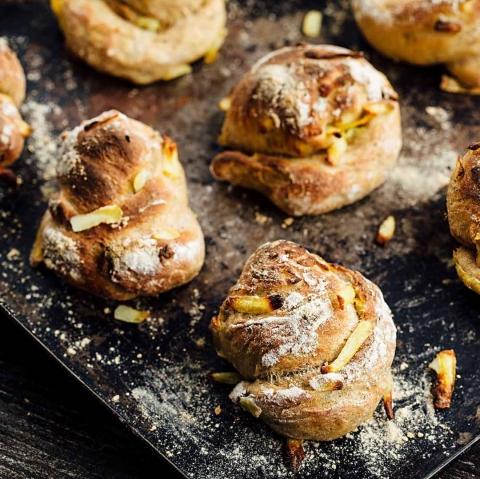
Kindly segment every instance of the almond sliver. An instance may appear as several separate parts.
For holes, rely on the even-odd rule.
[[[321,31],[323,16],[321,12],[317,10],[310,10],[305,16],[303,21],[302,30],[304,35],[311,38],[319,37]]]
[[[337,372],[341,370],[346,366],[368,338],[373,330],[374,324],[370,321],[361,320],[347,340],[336,359],[330,364],[322,368],[323,373]]]
[[[136,193],[140,191],[145,185],[148,180],[149,176],[150,176],[148,171],[146,170],[141,170],[135,177],[133,181],[133,186],[135,194]]]
[[[133,323],[138,324],[144,321],[150,315],[149,311],[145,311],[137,310],[131,307],[124,305],[119,305],[114,312],[114,319],[129,323]]]
[[[177,238],[180,236],[180,232],[177,230],[173,228],[168,227],[164,227],[155,231],[152,235],[154,239],[161,240],[172,240]]]
[[[119,222],[123,215],[122,209],[116,205],[107,205],[109,206],[102,207],[92,212],[85,214],[77,215],[70,218],[71,227],[74,232],[79,232],[93,228],[103,223],[107,224],[111,224]]]

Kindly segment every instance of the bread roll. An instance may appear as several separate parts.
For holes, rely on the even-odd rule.
[[[402,0],[353,0],[352,5],[356,20],[366,39],[380,52],[392,58],[419,65],[445,64],[456,79],[445,79],[443,87],[453,92],[463,92],[480,93],[480,0]]]
[[[450,181],[447,193],[447,203],[448,219],[452,236],[462,245],[454,251],[453,258],[458,275],[465,285],[480,295],[480,259],[479,255],[480,235],[480,143],[470,145],[466,154],[458,159]]]
[[[116,76],[124,78],[138,84],[146,84],[159,80],[169,80],[191,72],[190,63],[219,49],[225,37],[226,10],[224,0],[64,0],[51,0],[52,6],[65,36],[67,47],[77,56],[98,70]]]
[[[215,347],[219,355],[232,363],[244,378],[232,391],[231,399],[265,422],[278,433],[294,439],[331,440],[343,436],[371,417],[380,400],[391,396],[391,366],[395,350],[395,329],[390,311],[378,287],[356,272],[335,264],[331,264],[297,244],[286,241],[278,241],[260,246],[247,262],[237,283],[231,289],[218,314],[211,323]]]
[[[75,286],[93,294],[119,300],[156,295],[188,282],[198,274],[204,259],[204,240],[198,221],[188,205],[187,188],[183,169],[179,161],[175,143],[166,136],[162,136],[149,127],[116,111],[109,111],[85,122],[64,136],[58,167],[60,193],[51,201],[40,226],[31,257],[33,265],[41,263]]]
[[[395,163],[401,147],[401,126],[397,95],[384,75],[377,71],[358,53],[338,47],[326,45],[302,45],[280,49],[262,58],[240,81],[230,95],[228,108],[219,141],[227,150],[214,157],[211,167],[212,174],[218,179],[260,191],[287,214],[296,216],[322,214],[352,203],[364,197],[384,182],[388,172]]]

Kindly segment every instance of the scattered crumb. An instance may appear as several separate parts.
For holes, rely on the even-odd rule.
[[[14,248],[12,248],[7,254],[6,258],[10,261],[17,259],[20,257],[20,252],[18,249]]]
[[[32,155],[31,157],[34,161],[34,165],[44,180],[50,180],[56,177],[56,169],[58,154],[58,140],[57,135],[53,133],[53,127],[51,123],[50,118],[53,113],[58,113],[58,106],[52,103],[41,103],[35,100],[27,100],[22,106],[22,112],[26,120],[32,128],[32,133],[27,142],[27,149]]]
[[[450,120],[450,115],[444,108],[436,106],[427,106],[425,110],[427,114],[434,119],[441,129],[445,130],[451,127]]]
[[[310,38],[314,38],[319,36],[321,32],[323,16],[321,12],[317,10],[310,10],[305,16],[303,20],[302,27],[302,31],[305,36]]]
[[[269,217],[258,212],[255,212],[255,221],[259,224],[264,225],[270,221],[270,217]]]
[[[284,219],[281,225],[282,228],[285,229],[286,229],[291,226],[294,222],[294,218],[290,217],[288,217]]]

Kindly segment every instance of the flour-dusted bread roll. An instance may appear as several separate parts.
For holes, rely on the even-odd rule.
[[[367,40],[382,53],[392,58],[420,65],[445,64],[456,79],[446,78],[442,86],[450,91],[480,93],[480,0],[361,0],[353,0],[353,10],[358,24]]]
[[[13,164],[19,157],[22,153],[25,139],[30,133],[30,127],[23,121],[18,109],[25,98],[26,86],[25,75],[22,67],[16,55],[9,47],[5,39],[0,38],[0,176],[8,178],[13,174],[6,168]]]
[[[212,55],[220,48],[225,36],[226,11],[224,0],[51,0],[52,6],[65,36],[67,47],[76,55],[98,70],[127,79],[138,84],[146,84],[159,80],[169,80],[191,72],[190,63],[207,55]]]
[[[262,58],[240,81],[230,95],[228,108],[219,141],[228,149],[212,159],[211,171],[216,178],[262,192],[282,210],[294,216],[321,214],[352,203],[362,198],[385,181],[387,173],[395,163],[401,147],[401,126],[397,95],[384,75],[379,72],[358,53],[338,47],[326,45],[301,45],[281,49]]]
[[[458,159],[450,181],[447,193],[447,201],[448,219],[452,235],[462,245],[454,251],[453,258],[458,275],[467,287],[480,294],[480,258],[479,254],[480,242],[480,143],[470,145],[466,155]]]
[[[119,300],[123,300],[145,295],[156,295],[190,281],[198,274],[204,259],[204,240],[198,221],[188,205],[187,188],[183,168],[179,162],[175,143],[166,136],[162,136],[149,127],[116,111],[108,111],[93,119],[86,121],[65,135],[58,166],[60,193],[50,201],[49,207],[41,223],[31,256],[32,264],[43,263],[70,283],[90,293]]]
[[[234,388],[231,398],[255,416],[259,417],[280,434],[297,439],[330,440],[343,436],[371,417],[380,400],[390,398],[392,384],[391,366],[395,350],[396,334],[390,311],[383,298],[379,288],[358,273],[326,261],[296,244],[288,241],[278,241],[260,246],[247,262],[236,285],[232,287],[218,314],[211,322],[215,347],[219,355],[232,363],[245,379]]]

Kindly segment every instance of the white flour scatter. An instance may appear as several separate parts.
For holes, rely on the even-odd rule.
[[[77,280],[81,277],[79,269],[81,265],[82,261],[76,241],[53,227],[47,227],[43,234],[43,254],[45,263],[49,268],[61,270],[63,274],[68,274],[72,279]]]
[[[84,175],[84,168],[77,150],[78,134],[84,129],[83,125],[80,125],[67,132],[60,143],[60,147],[58,153],[58,160],[57,171],[59,175],[66,176],[73,173]]]
[[[282,460],[282,441],[261,424],[232,404],[222,404],[222,412],[218,417],[214,412],[218,402],[217,394],[222,394],[224,386],[216,386],[223,389],[219,391],[208,382],[206,373],[201,363],[186,357],[184,362],[163,364],[161,369],[146,372],[132,392],[144,421],[148,421],[150,430],[160,431],[166,427],[172,431],[177,440],[171,441],[160,436],[156,439],[163,442],[169,457],[184,456],[194,447],[200,455],[209,453],[209,470],[198,470],[198,477],[220,477],[228,463],[235,462],[237,476],[251,477],[260,469],[269,477],[291,477]],[[423,368],[414,371],[398,366],[395,371],[394,399],[396,406],[396,418],[392,421],[387,420],[380,405],[373,419],[342,439],[329,443],[324,443],[309,441],[305,442],[306,458],[303,467],[307,473],[310,467],[321,461],[327,478],[347,463],[363,464],[370,478],[383,478],[413,454],[421,456],[426,447],[435,447],[439,454],[446,454],[455,442],[453,432],[433,408],[430,390],[432,379],[428,371],[426,360]],[[233,402],[246,391],[242,382],[231,391],[230,398]],[[306,393],[301,389],[293,387],[280,392],[288,398]],[[238,425],[238,420],[231,417],[232,412],[248,424]],[[425,359],[433,355],[434,351],[429,349],[425,353]],[[215,448],[209,447],[210,442],[215,444]],[[192,470],[196,467],[193,459]]]
[[[412,205],[430,198],[447,185],[453,167],[459,152],[451,144],[451,140],[444,130],[436,127],[425,127],[407,123],[404,133],[405,143],[397,165],[393,170],[385,186],[388,191],[395,191],[394,197],[398,205],[398,197],[405,206]],[[404,115],[413,115],[416,113],[411,110],[412,106],[405,105],[402,110]],[[435,109],[435,115],[440,115],[446,122],[444,113],[438,113]],[[425,113],[426,118],[431,117],[431,113]]]
[[[45,180],[49,180],[55,177],[57,160],[58,144],[57,135],[53,133],[53,128],[50,120],[51,114],[59,111],[57,105],[46,103],[40,103],[34,100],[28,100],[22,107],[22,112],[26,120],[32,128],[32,133],[27,142],[27,148],[31,155],[29,162],[32,166],[36,168],[41,177]]]
[[[149,238],[141,238],[135,248],[127,249],[124,254],[123,259],[125,266],[131,270],[140,274],[155,274],[160,266],[159,251],[156,240]]]
[[[425,109],[426,113],[434,120],[436,124],[435,126],[439,126],[443,130],[448,130],[451,126],[450,118],[450,114],[445,108],[437,106],[427,106]]]
[[[25,50],[21,60],[28,80],[27,99],[20,109],[25,120],[32,128],[32,135],[27,139],[26,148],[30,153],[25,160],[35,171],[42,182],[48,182],[55,177],[59,151],[59,133],[69,125],[65,108],[72,109],[68,102],[73,102],[77,111],[83,116],[84,105],[78,101],[77,96],[70,96],[63,109],[59,105],[62,101],[58,97],[78,88],[70,62],[66,60],[61,60],[62,76],[53,81],[47,72],[50,52],[46,48],[35,45],[28,45],[27,39],[14,37],[12,43]],[[46,190],[52,186],[47,184],[44,192],[47,197],[52,193]]]
[[[190,299],[191,301],[190,308],[188,312],[190,316],[190,321],[189,326],[190,335],[192,338],[195,334],[196,327],[201,320],[203,319],[205,310],[205,305],[201,303],[200,293],[198,289],[194,288]],[[196,341],[200,341],[200,346],[202,343],[202,337],[196,339]]]
[[[396,404],[394,421],[387,421],[383,411],[377,412],[374,419],[359,428],[357,439],[356,455],[359,460],[363,459],[368,469],[374,477],[383,477],[396,464],[400,465],[402,460],[411,455],[411,451],[418,449],[417,455],[423,454],[419,443],[430,443],[440,449],[440,453],[448,451],[449,446],[452,442],[453,434],[449,427],[441,421],[441,414],[434,410],[430,391],[432,380],[425,365],[423,371],[411,372],[398,372],[395,377],[394,388],[394,400]]]
[[[360,61],[356,59],[347,59],[345,62],[349,69],[351,75],[354,81],[364,85],[367,91],[368,99],[371,101],[380,101],[382,97],[383,88],[385,81],[382,75],[370,65],[366,62]]]
[[[269,105],[268,114],[278,129],[282,123],[294,132],[298,132],[304,127],[311,123],[310,110],[309,103],[310,99],[308,91],[304,83],[296,77],[291,68],[284,65],[272,64],[270,65],[262,65],[256,70],[257,84],[253,98],[258,100],[264,104]]]
[[[284,316],[268,316],[256,322],[253,320],[245,322],[245,326],[261,325],[269,328],[271,323],[275,323],[275,329],[271,330],[276,332],[272,337],[272,344],[278,344],[262,356],[262,364],[267,367],[274,366],[284,355],[305,355],[314,351],[316,344],[316,332],[321,324],[333,317],[331,305],[326,294],[321,294],[319,292],[311,297],[307,297],[291,306],[291,312]]]

